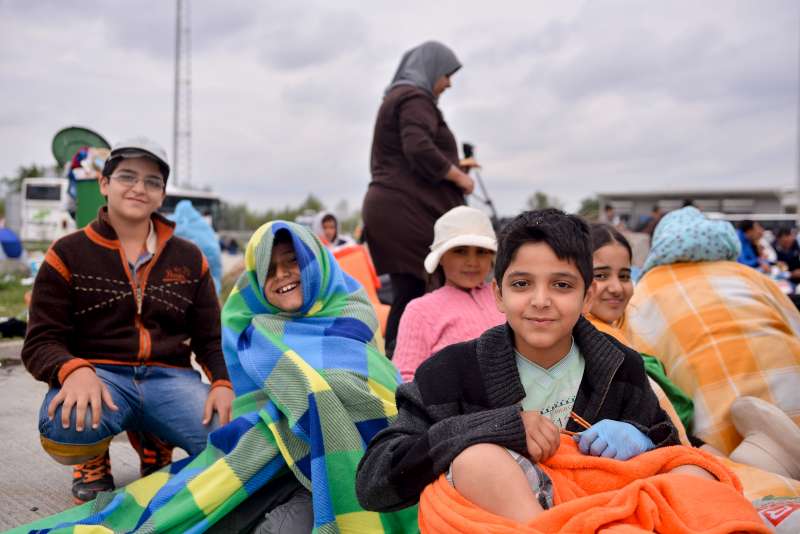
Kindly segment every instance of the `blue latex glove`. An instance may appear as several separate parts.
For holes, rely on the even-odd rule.
[[[574,436],[582,453],[594,456],[599,456],[621,460],[627,460],[656,447],[650,439],[631,424],[612,420],[605,419],[593,425],[588,429]]]

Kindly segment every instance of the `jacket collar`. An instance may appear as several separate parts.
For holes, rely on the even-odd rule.
[[[614,375],[623,362],[625,355],[621,347],[609,340],[607,336],[596,329],[591,323],[581,316],[573,329],[572,335],[586,362],[584,374],[575,403],[574,410],[592,423],[599,411]],[[487,396],[491,407],[506,406],[520,402],[526,395],[519,376],[513,342],[513,332],[507,323],[488,330],[478,338],[476,349],[478,363],[487,389]]]
[[[103,246],[110,248],[120,248],[120,244],[119,239],[109,219],[107,206],[103,206],[99,209],[97,218],[88,225],[85,229],[87,236],[93,241]],[[160,249],[174,234],[175,223],[155,211],[151,216],[151,220],[157,239],[157,248]]]
[[[588,320],[581,316],[573,331],[573,335],[585,361],[585,370],[574,405],[573,410],[591,423],[595,422],[610,387],[611,382],[615,374],[624,361],[625,353],[619,344],[609,336],[596,329]]]
[[[507,322],[506,323],[485,331],[477,340],[476,353],[478,362],[489,403],[493,407],[507,406],[520,402],[526,395],[517,368],[516,357],[514,351],[513,332]]]

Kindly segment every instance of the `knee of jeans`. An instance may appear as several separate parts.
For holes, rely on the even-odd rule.
[[[68,428],[62,425],[62,405],[57,408],[52,419],[47,414],[46,409],[41,412],[39,420],[39,432],[43,438],[49,439],[55,442],[86,445],[97,443],[113,436],[121,431],[106,415],[104,410],[97,428],[92,428],[92,411],[88,409],[83,424],[83,430],[78,431],[76,427],[76,412],[74,407],[70,415]]]
[[[195,428],[187,429],[179,442],[173,444],[185,449],[189,455],[195,455],[203,451],[206,447],[209,435],[214,431],[220,428],[218,415],[215,413],[211,421],[208,425],[203,425],[199,423]]]
[[[79,443],[61,442],[53,440],[41,435],[40,440],[43,449],[52,457],[61,464],[72,465],[85,462],[92,458],[105,453],[109,446],[113,436],[107,438],[94,443]]]

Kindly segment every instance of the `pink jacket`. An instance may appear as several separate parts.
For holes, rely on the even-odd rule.
[[[399,370],[404,381],[411,381],[418,366],[437,351],[448,345],[476,338],[486,330],[505,322],[505,316],[497,309],[490,283],[468,291],[446,285],[428,294],[413,300],[407,305],[400,322],[393,362]]]

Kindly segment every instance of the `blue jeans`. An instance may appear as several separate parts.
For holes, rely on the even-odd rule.
[[[209,386],[201,381],[199,373],[193,369],[144,366],[95,365],[96,374],[106,386],[119,410],[115,412],[103,404],[102,416],[98,429],[91,429],[91,409],[87,408],[86,419],[83,431],[75,431],[75,407],[71,413],[70,427],[66,429],[61,426],[61,411],[64,405],[59,405],[52,420],[47,415],[48,404],[61,388],[53,388],[49,390],[40,409],[39,426],[43,446],[48,453],[62,457],[80,457],[102,453],[114,436],[124,431],[151,432],[164,441],[181,448],[191,455],[197,454],[205,448],[207,435],[218,426],[218,415],[207,425],[202,424],[204,407],[209,391]]]

